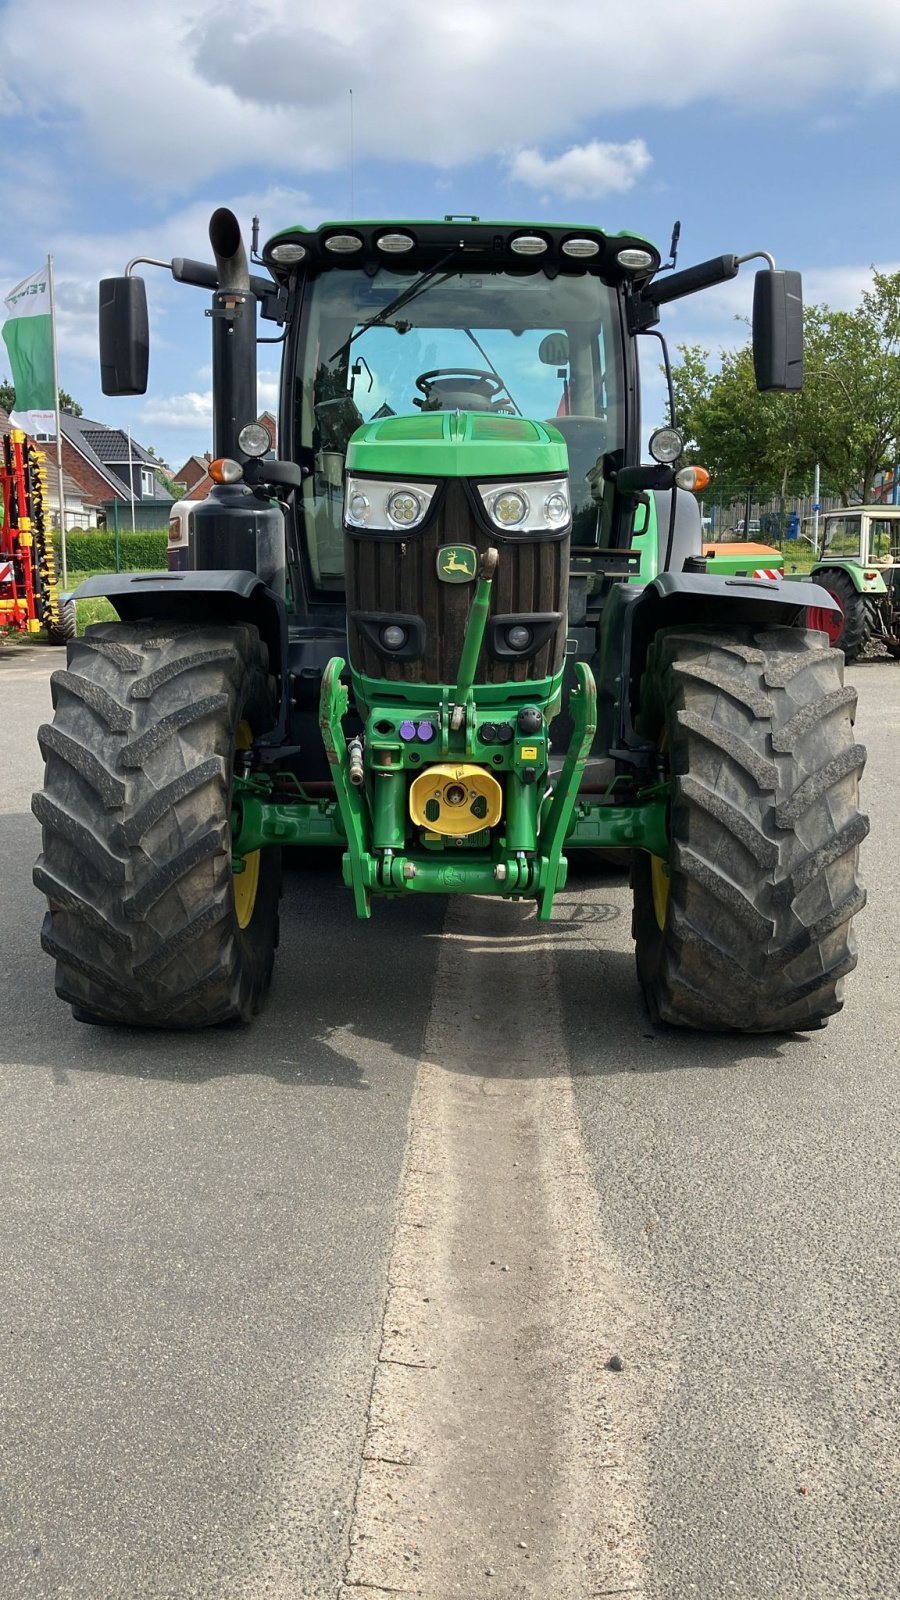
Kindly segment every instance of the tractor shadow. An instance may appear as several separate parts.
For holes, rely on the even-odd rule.
[[[40,848],[40,829],[31,814],[0,815],[0,851],[9,868],[0,878],[0,916],[8,935],[0,960],[5,1045],[0,1060],[49,1068],[60,1083],[73,1073],[104,1073],[125,1079],[162,1081],[190,1087],[229,1077],[264,1077],[288,1087],[324,1086],[365,1091],[391,1069],[412,1081],[430,1012],[445,902],[429,898],[377,905],[370,924],[357,922],[351,896],[341,881],[339,856],[289,863],[285,875],[280,941],[273,984],[266,1005],[251,1026],[172,1032],[81,1024],[53,992],[53,962],[39,946],[44,900],[31,884],[31,868]]]
[[[337,856],[293,854],[287,863],[276,974],[266,1006],[250,1028],[217,1028],[176,1033],[80,1025],[53,993],[53,963],[39,948],[43,901],[30,882],[30,870],[39,848],[39,828],[29,813],[0,816],[0,849],[11,868],[0,881],[0,915],[10,934],[2,959],[7,1060],[48,1068],[61,1083],[72,1073],[86,1072],[194,1086],[229,1077],[263,1077],[288,1087],[322,1086],[362,1092],[395,1073],[409,1086],[424,1046],[441,956],[449,937],[457,944],[457,959],[478,964],[501,995],[511,963],[533,979],[536,993],[548,979],[548,956],[556,977],[561,1027],[571,1072],[578,1077],[740,1066],[744,1061],[778,1058],[790,1038],[699,1034],[652,1026],[638,989],[630,938],[628,867],[576,856],[552,923],[538,923],[534,904],[478,900],[463,930],[454,932],[455,911],[443,897],[374,902],[371,921],[357,921]],[[543,1076],[549,1069],[546,1059],[515,1046],[515,1076]],[[503,1050],[494,1056],[489,1075],[502,1077],[510,1070]]]

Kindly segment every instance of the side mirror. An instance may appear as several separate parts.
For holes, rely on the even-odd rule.
[[[292,489],[299,487],[305,477],[309,475],[311,467],[306,460],[298,464],[292,461],[263,457],[252,459],[244,464],[243,478],[245,482],[252,486],[274,486]]]
[[[147,388],[149,356],[149,329],[145,283],[141,277],[122,277],[101,280],[99,288],[99,337],[102,392],[106,395],[117,396],[144,394]]]
[[[753,309],[753,355],[757,389],[763,392],[799,391],[803,384],[803,313],[801,276],[798,272],[769,270],[762,270],[755,275]]]
[[[655,490],[662,491],[672,489],[675,479],[674,468],[666,463],[656,465],[642,465],[620,468],[615,474],[614,479],[616,490],[625,495],[637,494]]]

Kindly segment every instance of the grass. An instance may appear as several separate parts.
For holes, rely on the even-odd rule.
[[[794,541],[781,547],[784,559],[784,569],[786,577],[796,574],[805,574],[810,572],[816,561],[812,547],[805,543],[798,541],[795,546]]]
[[[76,626],[78,636],[82,635],[87,627],[94,623],[117,620],[117,614],[110,602],[102,598],[81,600],[76,601]],[[69,589],[75,589],[88,577],[113,575],[106,569],[95,569],[68,573]]]

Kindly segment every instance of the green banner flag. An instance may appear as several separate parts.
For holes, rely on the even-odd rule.
[[[30,434],[56,435],[53,348],[49,264],[18,284],[4,300],[8,316],[1,330],[7,348],[16,396],[15,409],[11,414],[12,423]]]

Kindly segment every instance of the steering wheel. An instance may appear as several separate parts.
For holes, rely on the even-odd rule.
[[[451,409],[470,410],[494,410],[501,395],[506,406],[511,403],[504,383],[495,373],[477,369],[436,369],[420,374],[416,380],[416,388],[420,390],[423,398],[414,398],[413,404],[425,410]]]

